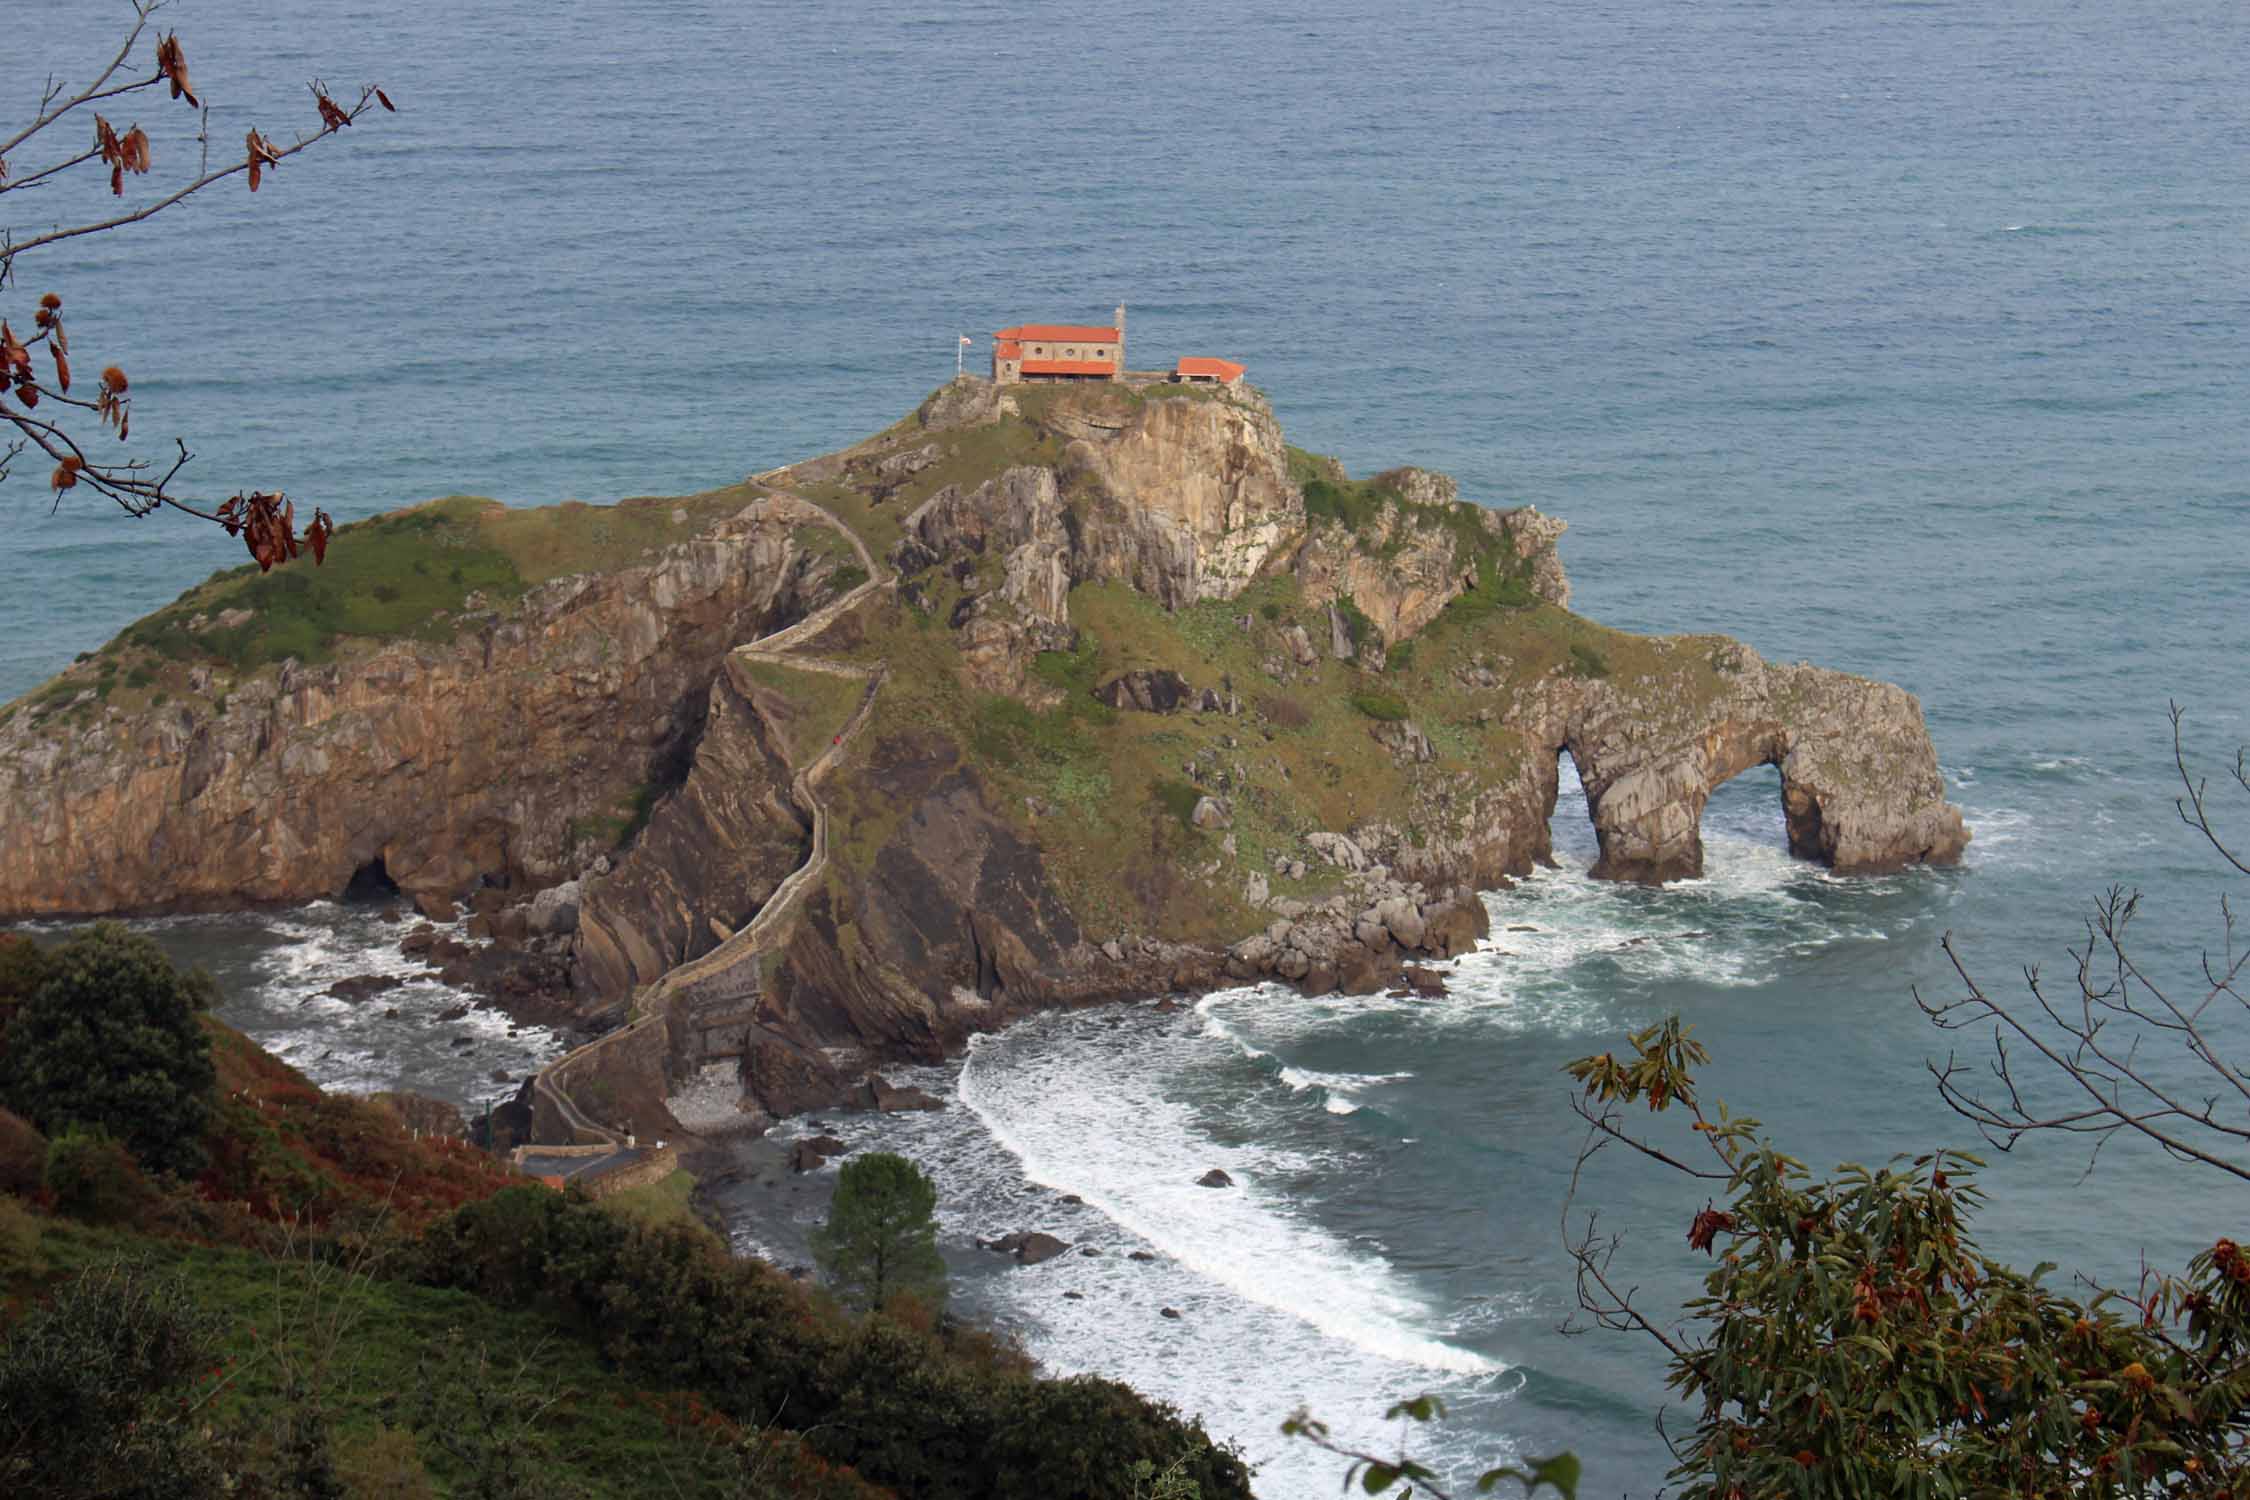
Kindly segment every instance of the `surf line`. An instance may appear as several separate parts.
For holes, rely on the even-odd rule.
[[[1239,1182],[1227,1192],[1241,1197],[1209,1200],[1215,1211],[1238,1203],[1248,1210],[1202,1242],[1177,1230],[1185,1218],[1145,1211],[1095,1184],[1070,1180],[1005,1125],[998,1102],[988,1092],[976,1069],[984,1037],[973,1038],[957,1084],[957,1097],[996,1143],[1014,1158],[1025,1178],[1045,1188],[1070,1193],[1183,1268],[1249,1302],[1294,1318],[1325,1335],[1381,1359],[1462,1375],[1493,1375],[1511,1367],[1415,1330],[1378,1309],[1356,1307],[1366,1271],[1349,1252],[1322,1233],[1293,1225],[1262,1202],[1253,1186]],[[1242,1246],[1254,1238],[1284,1241],[1288,1263],[1243,1252]],[[1412,1300],[1397,1293],[1377,1293],[1384,1301]]]

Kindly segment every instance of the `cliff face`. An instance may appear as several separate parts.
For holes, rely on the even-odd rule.
[[[709,687],[728,648],[805,612],[828,595],[836,564],[793,539],[802,518],[789,502],[758,501],[642,564],[540,584],[509,608],[462,612],[450,640],[377,642],[318,667],[287,662],[234,675],[199,665],[189,675],[203,690],[131,713],[105,705],[90,684],[73,710],[43,717],[19,711],[0,726],[0,916],[176,910],[333,897],[375,865],[407,894],[459,898],[483,883],[531,889],[568,879],[608,848],[696,750],[706,721]]]
[[[1463,952],[1485,929],[1484,892],[1548,859],[1561,753],[1576,760],[1606,879],[1657,882],[1701,873],[1700,813],[1715,786],[1761,762],[1778,767],[1791,850],[1844,872],[1953,861],[1967,844],[1915,699],[1898,688],[1807,665],[1775,665],[1723,636],[1631,637],[1570,614],[1556,519],[1464,502],[1446,477],[1406,468],[1360,480],[1288,446],[1260,397],[1207,392],[995,387],[963,381],[867,444],[768,475],[719,510],[599,521],[663,539],[639,555],[412,622],[420,638],[344,640],[322,664],[184,668],[168,654],[202,631],[255,632],[241,609],[126,633],[164,658],[156,696],[113,704],[104,691],[143,672],[89,664],[0,718],[0,914],[144,910],[329,896],[372,869],[428,901],[559,885],[515,916],[479,905],[492,930],[565,948],[579,1001],[634,1018],[617,1043],[577,1055],[565,1074],[616,1102],[616,1123],[670,1131],[666,1086],[713,1062],[738,1069],[749,1106],[774,1114],[835,1102],[884,1059],[927,1059],[1032,1009],[1272,975],[1314,991],[1377,989],[1411,961]],[[548,1130],[578,1131],[551,1090],[538,1101]],[[436,552],[381,587],[446,566]]]

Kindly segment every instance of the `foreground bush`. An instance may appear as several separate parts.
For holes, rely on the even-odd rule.
[[[1040,1381],[986,1342],[880,1314],[855,1323],[821,1307],[805,1291],[758,1262],[734,1261],[706,1237],[675,1229],[636,1229],[581,1199],[528,1187],[510,1189],[433,1224],[421,1247],[417,1274],[430,1284],[473,1291],[507,1304],[552,1306],[583,1325],[607,1355],[645,1387],[696,1391],[733,1422],[794,1428],[818,1456],[920,1500],[1126,1500],[1136,1459],[1166,1466],[1181,1458],[1204,1500],[1250,1496],[1248,1472],[1240,1460],[1171,1408],[1107,1380]]]
[[[216,997],[208,975],[178,971],[157,944],[114,923],[100,923],[36,960],[12,957],[11,968],[31,968],[38,982],[0,1034],[0,1102],[51,1136],[72,1125],[99,1127],[125,1144],[144,1167],[191,1177],[206,1161],[202,1138],[210,1117],[216,1076],[199,1018]]]

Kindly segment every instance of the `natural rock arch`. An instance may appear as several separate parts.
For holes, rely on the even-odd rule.
[[[1698,877],[1703,873],[1702,814],[1714,789],[1747,770],[1766,763],[1778,769],[1789,852],[1844,873],[1886,873],[1914,863],[1955,863],[1970,838],[1959,811],[1944,800],[1944,784],[1917,701],[1895,686],[1806,665],[1773,666],[1744,651],[1730,667],[1733,689],[1717,700],[1651,715],[1646,694],[1625,698],[1604,684],[1589,689],[1564,719],[1555,752],[1569,751],[1580,775],[1600,853],[1591,873],[1597,878],[1648,884]]]

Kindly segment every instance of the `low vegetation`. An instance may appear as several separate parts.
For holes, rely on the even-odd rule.
[[[262,573],[253,563],[217,573],[133,625],[67,673],[20,700],[18,706],[41,715],[66,707],[83,692],[123,706],[185,691],[185,668],[203,665],[238,673],[293,659],[306,664],[328,662],[358,643],[403,639],[445,641],[483,611],[506,608],[539,584],[568,574],[625,567],[740,510],[757,491],[741,485],[692,497],[631,499],[607,506],[572,503],[515,509],[485,498],[450,497],[340,527],[322,566],[308,555]],[[831,530],[809,527],[824,536],[823,551],[844,546]]]
[[[22,1051],[47,1048],[43,1017],[61,994],[85,1000],[98,1027],[164,997],[186,1024],[132,1076],[204,1105],[191,1153],[148,1146],[155,1165],[101,1127],[0,1088],[0,1494],[43,1500],[87,1495],[325,1497],[637,1497],[652,1493],[726,1500],[1130,1496],[1136,1464],[1179,1469],[1207,1500],[1249,1495],[1246,1469],[1191,1422],[1111,1381],[1039,1379],[1012,1346],[936,1317],[915,1255],[861,1288],[857,1313],[755,1261],[736,1260],[691,1211],[684,1172],[601,1203],[528,1183],[462,1142],[411,1134],[386,1107],[326,1094],[198,1010],[209,983],[152,966],[148,944],[118,928],[96,928],[57,950],[0,937],[0,1080],[19,1079]],[[131,978],[117,1000],[69,988],[87,970]],[[50,1140],[23,1111],[56,1125]]]

